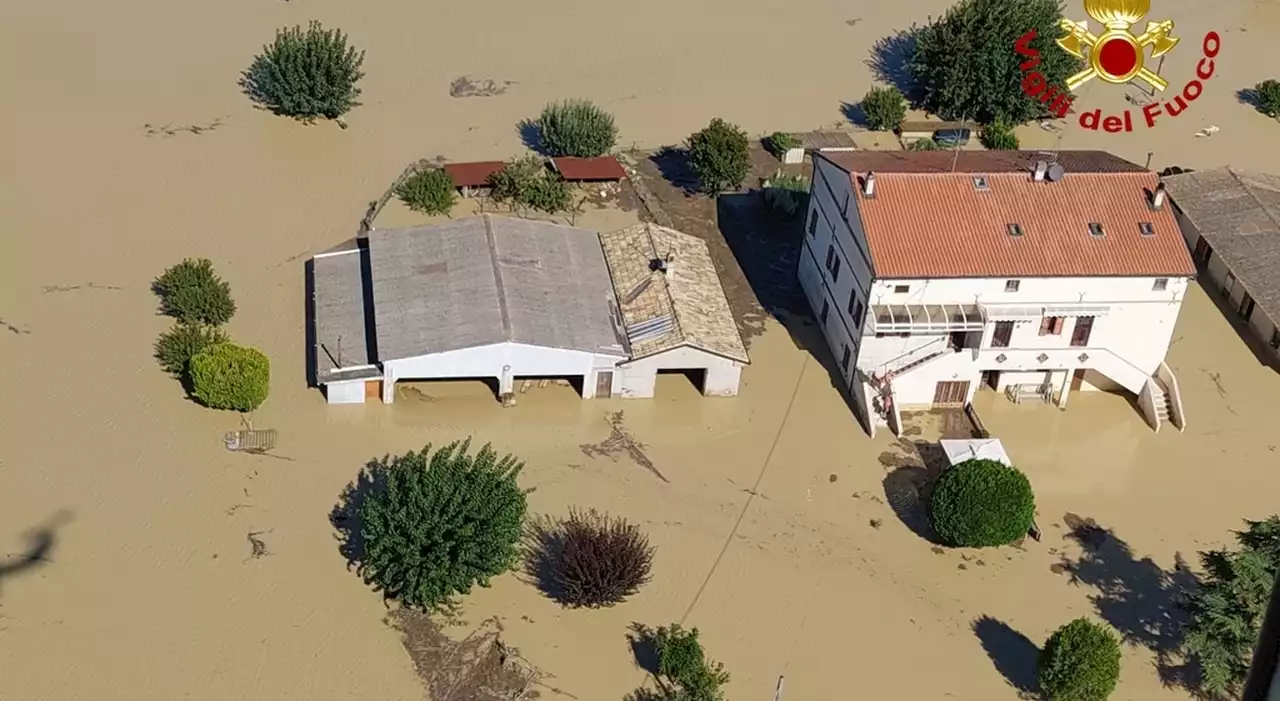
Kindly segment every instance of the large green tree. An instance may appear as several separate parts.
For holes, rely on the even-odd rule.
[[[1049,85],[1064,85],[1065,78],[1079,70],[1080,62],[1055,45],[1054,40],[1063,34],[1057,25],[1063,14],[1059,0],[961,0],[942,17],[914,30],[915,48],[907,63],[908,71],[914,81],[921,107],[945,119],[969,119],[987,123],[1002,117],[1014,124],[1021,124],[1047,113],[1046,106],[1023,93],[1021,64],[1028,59],[1015,51],[1015,43],[1029,31],[1035,30],[1036,36],[1029,46],[1039,52],[1040,63],[1033,70],[1044,74]]]
[[[510,569],[516,562],[527,507],[525,491],[516,482],[523,463],[510,455],[500,456],[487,445],[471,456],[468,441],[452,443],[433,453],[430,444],[421,451],[372,462],[362,482],[367,491],[355,506],[363,548],[358,567],[363,578],[389,596],[415,608],[434,609],[450,605],[458,595],[467,594],[473,585],[487,586],[489,579]]]
[[[1186,632],[1184,652],[1200,664],[1203,671],[1203,687],[1210,695],[1235,694],[1247,676],[1251,656],[1258,637],[1280,561],[1280,517],[1274,515],[1261,522],[1246,521],[1246,530],[1235,533],[1239,549],[1235,551],[1220,549],[1201,553],[1201,562],[1206,572],[1201,587],[1188,596],[1186,607],[1190,616]]]

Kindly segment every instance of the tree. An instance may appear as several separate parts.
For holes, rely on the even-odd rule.
[[[487,444],[474,455],[468,455],[470,440],[452,443],[433,453],[429,444],[421,451],[373,462],[368,466],[365,482],[373,487],[356,508],[363,548],[358,568],[366,583],[409,606],[430,610],[449,606],[474,585],[488,586],[489,579],[510,569],[516,562],[526,508],[526,495],[516,481],[524,463],[509,454],[501,457]]]
[[[396,190],[396,194],[406,206],[413,211],[432,215],[449,213],[457,200],[456,186],[451,176],[444,169],[429,168],[419,170],[406,179]]]
[[[1064,85],[1067,77],[1079,70],[1080,62],[1053,44],[1061,32],[1057,25],[1063,15],[1059,0],[960,0],[943,17],[914,30],[915,48],[906,65],[919,94],[920,107],[945,119],[974,119],[985,124],[1003,116],[1016,125],[1046,114],[1046,106],[1023,92],[1021,85],[1025,74],[1020,66],[1028,59],[1014,51],[1015,43],[1029,31],[1035,30],[1036,36],[1030,45],[1039,52],[1040,64],[1027,70],[1041,72],[1049,85]]]
[[[191,323],[179,321],[169,330],[161,334],[155,345],[155,356],[164,370],[177,378],[182,379],[187,378],[189,360],[210,346],[228,342],[228,336],[219,329],[198,323]]]
[[[545,172],[542,176],[533,180],[519,198],[520,203],[527,207],[546,214],[554,214],[570,210],[573,206],[571,189],[569,183],[559,176]]]
[[[791,216],[801,209],[801,205],[806,201],[810,191],[810,184],[803,176],[783,174],[780,170],[765,183],[763,191],[765,202],[775,211]]]
[[[1237,694],[1247,675],[1251,657],[1258,638],[1280,562],[1280,516],[1272,516],[1263,521],[1246,521],[1247,529],[1235,534],[1239,550],[1216,550],[1200,553],[1205,574],[1200,587],[1189,595],[1184,605],[1189,615],[1183,651],[1199,664],[1203,672],[1203,689],[1211,694]]]
[[[979,138],[984,147],[991,150],[1017,150],[1019,146],[1019,140],[1011,125],[1005,119],[999,118],[993,122],[984,126],[980,132]]]
[[[1104,701],[1115,690],[1120,671],[1121,652],[1117,637],[1106,627],[1081,617],[1061,627],[1049,638],[1039,656],[1037,674],[1037,680],[1048,701]]]
[[[931,138],[926,138],[922,139],[918,139],[910,143],[906,148],[906,150],[913,151],[927,151],[940,150],[940,146]]]
[[[681,701],[722,701],[724,697],[722,687],[731,679],[722,664],[708,660],[699,640],[699,632],[697,628],[686,630],[678,623],[653,630],[653,643],[658,656],[658,679],[669,698],[675,698]]]
[[[740,187],[748,175],[751,165],[748,147],[749,142],[746,132],[738,127],[719,118],[715,118],[703,129],[690,136],[687,143],[690,166],[698,178],[703,191],[712,195]]]
[[[905,97],[897,87],[872,87],[862,99],[861,108],[869,129],[883,131],[893,131],[900,127],[906,116],[907,105]]]
[[[527,571],[542,579],[549,594],[565,606],[594,608],[611,606],[623,601],[649,581],[654,551],[644,533],[635,525],[623,519],[590,509],[586,511],[571,510],[568,518],[548,525],[540,524],[532,529],[533,543],[527,555]]]
[[[267,397],[269,388],[269,360],[264,354],[255,349],[224,342],[210,346],[193,356],[188,363],[193,395],[198,401],[211,408],[247,412],[258,408]]]
[[[556,174],[550,172],[541,158],[533,155],[528,155],[509,162],[499,171],[490,177],[490,197],[497,202],[505,202],[514,211],[531,209],[550,214],[566,211],[572,208],[572,194],[569,184]]]
[[[1273,79],[1267,79],[1256,84],[1253,91],[1257,109],[1272,118],[1280,118],[1280,81]]]
[[[796,136],[790,133],[778,131],[773,133],[767,137],[765,147],[777,158],[782,159],[789,150],[800,147],[800,141]]]
[[[608,152],[615,144],[617,132],[613,116],[588,100],[569,100],[548,104],[534,123],[538,130],[542,145],[550,155],[558,157],[598,157]]]
[[[361,93],[358,83],[365,76],[361,69],[365,53],[347,45],[347,36],[339,30],[327,30],[313,20],[305,31],[299,26],[277,30],[274,42],[265,46],[242,76],[241,85],[254,102],[276,114],[308,121],[318,118],[337,119],[359,104],[358,99]]]
[[[230,320],[236,311],[236,305],[230,294],[229,284],[224,281],[214,272],[211,261],[202,259],[187,259],[168,269],[153,281],[152,289],[160,298],[161,312],[187,323],[219,326]]]
[[[1014,468],[994,460],[976,459],[963,462],[943,472],[935,484],[929,504],[930,522],[938,536],[949,545],[959,547],[989,547],[1009,544],[1025,536],[1033,524],[1035,508],[1033,495],[1029,481],[1023,473]]]

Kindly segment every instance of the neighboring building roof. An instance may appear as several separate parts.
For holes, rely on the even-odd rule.
[[[937,131],[950,130],[973,130],[973,125],[967,122],[955,121],[908,121],[902,123],[899,128],[899,133],[904,135],[913,134],[931,134]]]
[[[442,165],[443,170],[450,175],[453,180],[455,187],[480,187],[487,186],[490,176],[501,170],[506,164],[501,161],[452,163]]]
[[[679,347],[687,346],[743,363],[749,363],[748,355],[705,242],[695,237],[667,228],[647,223],[604,234],[599,237],[619,302],[633,360],[649,356]],[[666,271],[655,271],[650,266],[657,258],[666,260]]]
[[[799,142],[801,148],[807,150],[827,151],[825,150],[845,151],[854,150],[856,145],[851,134],[843,131],[813,131],[794,134]]]
[[[371,282],[378,360],[387,361],[509,341],[621,357],[627,356],[614,317],[616,304],[597,235],[591,231],[537,221],[485,214],[422,227],[369,232]]]
[[[940,150],[936,151],[860,151],[849,153],[822,154],[832,163],[851,173],[877,172],[932,173],[1019,173],[1032,171],[1037,161],[1050,161],[1061,165],[1067,173],[1111,173],[1115,172],[1146,173],[1147,169],[1104,151],[1076,150],[1050,151],[991,151]]]
[[[371,365],[374,361],[367,344],[366,302],[362,282],[362,269],[367,266],[367,252],[360,249],[355,238],[315,256],[313,260],[313,280],[315,339],[315,367],[318,381],[333,380],[338,369]]]
[[[1032,175],[1038,152],[960,152],[860,152],[821,156],[846,171],[852,181],[876,276],[883,278],[1038,277],[1115,276],[1192,276],[1195,271],[1171,207],[1152,211],[1148,197],[1158,184],[1156,175],[1103,152],[1059,152],[1056,163],[1066,171],[1059,181],[1035,182]],[[874,197],[865,197],[862,187],[867,172],[875,172]],[[1143,225],[1150,223],[1152,234],[1142,235]],[[953,156],[957,162],[955,173],[949,168]],[[1100,224],[1100,237],[1090,232]]]
[[[626,174],[619,162],[612,155],[594,158],[561,157],[551,159],[552,167],[556,169],[566,181],[617,181],[625,178]]]
[[[1251,297],[1273,320],[1280,321],[1280,176],[1229,167],[1212,170],[1189,172],[1165,178],[1166,187],[1177,207],[1233,273]]]

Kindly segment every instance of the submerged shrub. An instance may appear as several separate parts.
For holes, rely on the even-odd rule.
[[[898,129],[906,118],[907,106],[905,97],[897,87],[872,87],[865,95],[861,103],[861,108],[869,128],[878,131],[892,131]]]
[[[918,139],[907,146],[907,150],[914,151],[927,151],[940,150],[939,144],[931,138],[926,138],[924,139]]]
[[[538,130],[542,145],[550,155],[558,157],[598,157],[608,152],[615,144],[617,132],[613,116],[588,100],[568,100],[548,104],[534,124]]]
[[[1120,671],[1121,651],[1116,637],[1108,628],[1081,617],[1061,627],[1049,638],[1038,659],[1037,680],[1048,701],[1104,701],[1116,688]]]
[[[277,30],[274,42],[265,46],[242,76],[241,84],[251,100],[276,114],[308,121],[318,118],[337,119],[357,105],[361,90],[357,85],[364,75],[361,69],[365,53],[347,45],[347,36],[339,30],[327,30],[313,20],[305,30],[298,26]]]
[[[569,184],[558,175],[549,171],[543,159],[531,154],[509,162],[489,179],[490,198],[498,202],[506,203],[513,211],[531,209],[550,214],[566,211],[572,208],[572,192]]]
[[[990,547],[1010,544],[1025,536],[1032,526],[1035,512],[1034,498],[1029,481],[1023,473],[998,461],[978,459],[963,462],[943,472],[936,482],[929,503],[929,517],[933,529],[946,544],[958,547]]]
[[[1258,110],[1272,117],[1280,118],[1280,81],[1273,79],[1267,79],[1256,84],[1253,91]]]
[[[511,455],[500,456],[487,445],[474,455],[468,455],[469,441],[454,442],[433,453],[429,444],[423,450],[370,463],[360,481],[369,491],[354,506],[360,525],[358,536],[364,545],[359,564],[360,575],[387,596],[410,606],[428,610],[451,606],[456,596],[468,593],[473,585],[487,586],[489,579],[510,569],[515,564],[527,506],[525,492],[516,481],[523,463]]]
[[[430,168],[417,171],[403,182],[396,190],[397,197],[412,211],[428,214],[448,214],[457,201],[457,193],[455,184],[451,176],[444,169]]]
[[[775,132],[768,137],[765,144],[769,151],[775,155],[779,159],[783,158],[788,151],[792,149],[800,146],[800,140],[793,134],[785,132]]]
[[[164,370],[177,378],[186,378],[188,371],[188,364],[192,357],[213,345],[225,343],[229,340],[226,334],[217,328],[197,323],[178,322],[170,329],[161,334],[155,345],[155,356]]]
[[[152,282],[152,290],[160,297],[162,313],[174,317],[183,322],[219,326],[230,320],[237,308],[230,294],[229,285],[214,272],[211,261],[202,259],[187,259],[168,269]]]
[[[267,398],[269,386],[269,359],[258,350],[224,342],[206,348],[191,358],[189,368],[193,396],[202,403],[211,408],[245,412],[254,410]]]
[[[998,119],[993,122],[983,126],[980,132],[980,141],[985,148],[993,150],[1017,150],[1019,146],[1019,141],[1011,125],[1003,119]]]
[[[800,210],[802,204],[806,201],[810,188],[808,181],[801,175],[790,175],[779,172],[765,184],[764,197],[767,204],[775,211],[791,216]]]
[[[526,567],[529,573],[539,578],[544,589],[561,604],[571,607],[606,607],[622,602],[649,581],[654,550],[649,544],[647,537],[637,526],[619,517],[615,517],[591,509],[586,511],[571,510],[568,518],[561,521],[541,524],[531,529],[532,542],[527,557]]]
[[[703,129],[690,136],[687,144],[690,167],[697,176],[702,190],[709,194],[716,195],[722,192],[740,187],[750,170],[749,138],[744,130],[719,118],[715,118]]]
[[[724,696],[722,687],[729,682],[730,676],[724,669],[722,664],[708,659],[701,645],[697,628],[687,630],[677,623],[654,630],[652,640],[658,656],[658,677],[671,698],[693,701],[722,701]]]

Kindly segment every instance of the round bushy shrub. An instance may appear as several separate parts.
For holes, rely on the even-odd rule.
[[[267,398],[269,386],[269,360],[264,354],[255,349],[238,346],[231,343],[221,343],[208,347],[191,358],[189,368],[193,397],[210,408],[232,410],[244,412],[255,410]]]
[[[689,165],[698,178],[702,191],[713,195],[740,187],[750,170],[749,138],[744,130],[719,118],[715,118],[703,129],[690,136],[687,142]]]
[[[1019,150],[1019,140],[1011,125],[1004,120],[999,119],[982,127],[980,134],[980,141],[985,148],[992,150]]]
[[[1256,84],[1253,91],[1258,110],[1272,117],[1280,117],[1280,81],[1273,79],[1268,79]]]
[[[785,132],[773,132],[767,139],[765,144],[769,151],[774,154],[777,158],[782,159],[789,150],[800,146],[800,141],[795,135]]]
[[[924,139],[917,139],[907,146],[907,150],[912,151],[929,151],[940,150],[939,144],[931,138],[926,138]]]
[[[407,207],[413,211],[432,215],[449,213],[457,200],[456,186],[451,176],[444,169],[430,168],[417,171],[403,182],[396,190],[396,194]]]
[[[884,131],[893,131],[900,127],[906,116],[907,106],[905,97],[897,87],[872,87],[865,95],[861,103],[861,108],[868,127],[873,130]]]
[[[1104,626],[1081,617],[1061,627],[1049,638],[1038,659],[1037,679],[1047,701],[1104,701],[1116,688],[1120,671],[1121,651],[1116,636]]]
[[[229,285],[214,272],[211,261],[203,259],[187,259],[168,269],[153,281],[152,289],[160,298],[161,312],[186,323],[219,326],[230,320],[236,311],[236,306],[230,292]]]
[[[308,121],[318,118],[337,119],[357,105],[361,90],[356,86],[365,74],[360,71],[365,53],[347,45],[347,37],[339,30],[327,30],[313,20],[305,31],[299,26],[277,30],[275,41],[265,47],[242,76],[241,84],[251,100],[276,114]]]
[[[538,130],[541,143],[549,155],[557,157],[598,157],[608,152],[615,144],[617,132],[613,116],[588,100],[569,100],[548,104],[543,110],[539,118],[534,124]]]
[[[155,345],[155,356],[164,370],[177,378],[186,378],[189,361],[196,355],[212,345],[225,343],[229,340],[226,334],[217,328],[195,323],[178,322],[169,330],[161,334]]]
[[[654,550],[649,544],[647,537],[637,526],[619,517],[614,517],[592,509],[585,511],[571,510],[568,519],[534,528],[533,541],[526,565],[531,574],[539,578],[546,592],[562,604],[571,607],[606,607],[622,602],[649,581]]]
[[[361,577],[388,596],[414,608],[433,609],[450,606],[457,595],[468,593],[473,585],[487,586],[489,579],[510,569],[516,561],[527,506],[526,494],[516,481],[523,464],[511,455],[500,456],[487,445],[474,455],[468,455],[469,441],[451,443],[433,454],[429,445],[421,451],[374,462],[367,467],[357,489],[348,492],[346,507],[358,517],[358,532],[348,534],[359,538],[363,550],[351,553],[358,559]]]
[[[724,701],[723,687],[731,679],[722,664],[708,659],[699,639],[699,632],[697,628],[685,630],[678,622],[667,626],[662,626],[652,632],[652,643],[658,658],[657,675],[670,698],[681,701]]]
[[[934,486],[929,505],[929,516],[933,529],[946,544],[958,547],[989,547],[1010,544],[1025,536],[1032,527],[1035,509],[1033,492],[1026,476],[1016,469],[994,460],[977,459],[963,462],[943,472]]]

